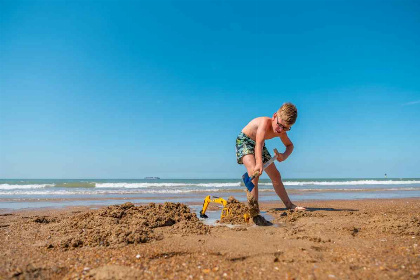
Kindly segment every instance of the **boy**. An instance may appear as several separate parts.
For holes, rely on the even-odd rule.
[[[267,162],[271,157],[264,144],[265,140],[271,139],[278,136],[286,148],[285,153],[278,153],[276,150],[275,153],[279,162],[286,160],[292,152],[294,147],[287,135],[287,133],[295,122],[297,117],[297,108],[291,103],[284,103],[277,112],[273,114],[272,118],[266,117],[259,117],[254,119],[243,128],[236,140],[236,154],[238,164],[244,164],[247,170],[249,176],[254,175],[257,171],[260,176],[263,170],[263,163]],[[281,176],[275,165],[276,164],[272,164],[265,169],[272,182],[275,191],[288,209],[297,210],[305,210],[305,208],[297,206],[291,202],[281,180]],[[251,208],[251,216],[255,216],[259,213],[258,204],[258,177],[252,180],[255,186],[248,197],[248,201]],[[252,207],[257,208],[253,215]]]

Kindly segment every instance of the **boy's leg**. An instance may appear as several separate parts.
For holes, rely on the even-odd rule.
[[[255,157],[254,154],[248,154],[242,157],[243,164],[245,165],[249,176],[252,176],[254,172],[255,165],[256,165],[255,161]],[[255,186],[251,192],[251,193],[257,202],[258,200],[258,183],[259,177],[255,178],[252,181],[254,185]]]
[[[254,185],[253,191],[249,192],[247,190],[247,198],[249,210],[249,213],[253,220],[255,224],[260,225],[264,225],[266,221],[262,217],[258,215],[260,212],[258,202],[258,183],[259,179],[258,177],[251,180]],[[244,164],[247,169],[248,175],[252,176],[254,172],[255,165],[255,156],[252,154],[248,154],[243,157],[242,160]]]
[[[276,193],[280,198],[283,202],[287,208],[292,208],[293,204],[290,199],[286,191],[282,182],[280,173],[277,169],[275,165],[276,164],[272,164],[265,169],[265,170],[271,180]]]

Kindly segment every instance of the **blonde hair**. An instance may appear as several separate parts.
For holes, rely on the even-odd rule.
[[[289,126],[294,124],[297,118],[297,110],[296,106],[291,103],[284,103],[279,109],[277,112],[277,115]]]

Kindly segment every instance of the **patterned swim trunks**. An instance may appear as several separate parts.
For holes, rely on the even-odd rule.
[[[243,164],[242,157],[248,154],[255,154],[254,149],[255,151],[255,141],[253,140],[248,136],[242,132],[238,135],[238,136],[236,140],[236,153],[237,163],[239,164]],[[264,143],[262,154],[263,162],[264,163],[270,160],[271,156],[266,147]]]

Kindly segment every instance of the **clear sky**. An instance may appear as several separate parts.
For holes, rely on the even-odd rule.
[[[239,178],[245,169],[235,163],[235,137],[251,119],[260,116],[270,116],[286,101],[292,102],[298,107],[298,119],[289,136],[296,148],[288,160],[277,165],[284,178],[355,177],[407,177],[420,177],[420,1],[414,1],[115,1],[0,1],[0,178],[142,178],[146,176],[159,176],[163,178]],[[265,142],[271,152],[273,148],[285,149],[279,138]]]

